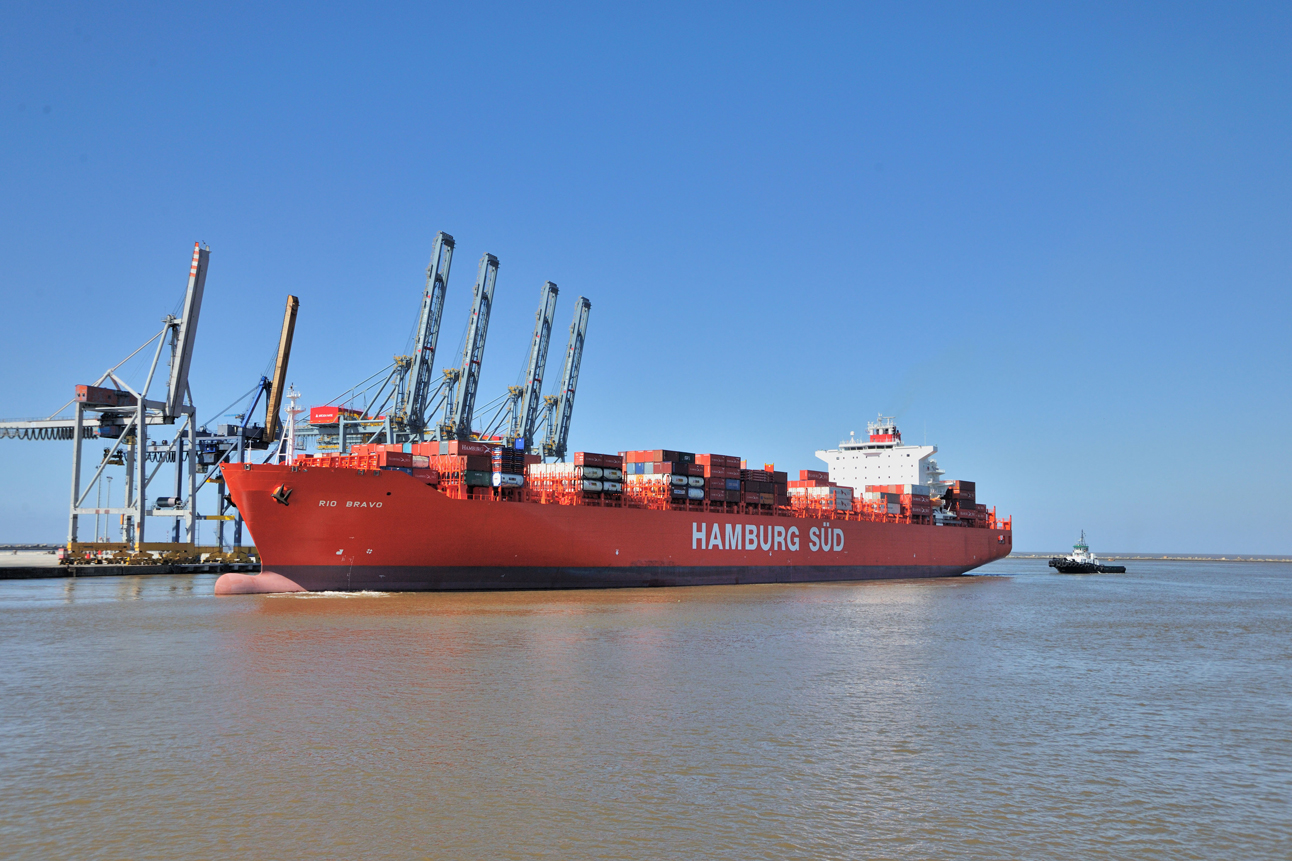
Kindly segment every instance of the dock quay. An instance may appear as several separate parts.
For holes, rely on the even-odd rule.
[[[257,562],[233,562],[222,560],[195,562],[169,562],[124,564],[109,562],[100,562],[80,564],[62,564],[57,556],[58,545],[0,545],[0,580],[151,575],[237,572],[242,573],[257,573],[260,567]]]

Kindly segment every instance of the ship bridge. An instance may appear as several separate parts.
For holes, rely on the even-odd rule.
[[[830,480],[842,486],[851,487],[859,494],[867,485],[882,485],[905,484],[938,486],[942,473],[933,457],[938,450],[936,446],[904,445],[894,417],[880,415],[875,421],[867,422],[867,438],[859,439],[853,434],[847,439],[841,441],[837,450],[818,450],[814,455],[828,464]]]

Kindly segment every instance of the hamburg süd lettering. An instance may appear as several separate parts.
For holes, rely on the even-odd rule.
[[[691,532],[691,549],[712,550],[777,550],[795,552],[800,550],[800,527],[769,524],[707,523],[693,521]],[[831,539],[827,538],[822,547],[822,531],[814,526],[811,531],[816,545],[809,549],[841,550],[843,546],[843,530],[835,530],[838,534]]]

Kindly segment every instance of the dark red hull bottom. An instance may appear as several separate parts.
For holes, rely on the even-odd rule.
[[[408,568],[357,566],[348,569],[337,566],[275,566],[266,566],[266,572],[277,574],[307,591],[479,591],[626,588],[852,581],[957,576],[975,567],[913,566],[780,566],[750,567],[676,566],[645,568],[448,568],[440,567]],[[242,575],[250,587],[258,575]]]

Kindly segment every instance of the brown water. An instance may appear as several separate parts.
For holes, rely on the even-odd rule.
[[[1292,565],[1136,563],[1128,575],[1061,576],[1034,560],[1005,560],[987,569],[998,575],[938,581],[553,593],[212,598],[212,576],[0,582],[0,858],[314,858],[1287,858],[1292,856]]]

